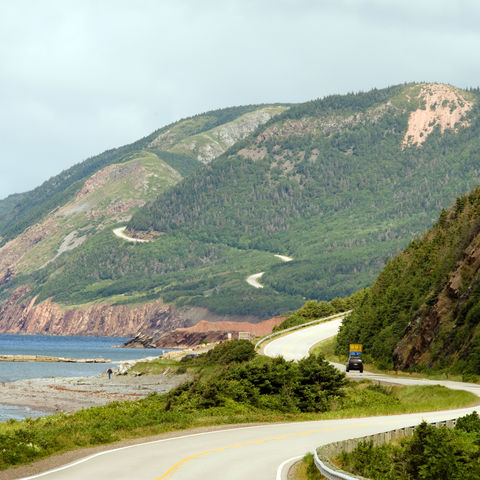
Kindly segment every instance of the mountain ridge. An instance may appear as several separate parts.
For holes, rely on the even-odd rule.
[[[193,322],[213,316],[250,315],[259,320],[300,307],[307,298],[322,300],[347,295],[371,283],[388,257],[396,253],[418,234],[430,227],[441,208],[474,185],[479,172],[478,161],[480,122],[479,90],[466,91],[435,84],[405,84],[364,93],[332,96],[296,105],[265,105],[227,109],[217,114],[207,113],[167,126],[136,143],[140,148],[121,152],[120,163],[113,162],[68,187],[77,189],[46,218],[46,223],[61,218],[62,226],[56,233],[37,234],[39,221],[11,240],[6,240],[12,227],[9,218],[0,217],[0,234],[6,234],[0,256],[4,260],[9,247],[22,251],[21,238],[29,238],[21,260],[2,262],[0,298],[6,301],[20,286],[30,286],[22,301],[35,297],[37,306],[48,299],[66,310],[97,304],[140,306],[160,299],[177,312],[201,309],[206,317],[189,319]],[[102,178],[109,180],[97,190],[102,192],[98,212],[86,202],[69,203],[74,197]],[[114,236],[113,230],[126,225],[131,233],[157,231],[150,242],[135,245]],[[420,111],[423,123],[416,122],[423,142],[406,142],[413,113]],[[258,272],[264,272],[261,290],[249,286],[245,279]],[[58,214],[67,208],[77,209],[73,217]],[[293,256],[292,262],[283,262],[274,255]],[[129,187],[125,187],[120,172],[131,171],[125,178]],[[70,195],[68,189],[58,195]],[[0,214],[6,206],[0,202]]]

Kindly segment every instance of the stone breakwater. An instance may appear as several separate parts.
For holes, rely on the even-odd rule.
[[[88,359],[78,359],[72,358],[58,357],[39,355],[3,355],[3,353],[0,357],[0,361],[5,362],[56,362],[79,363],[111,363],[111,360],[106,360],[102,358]]]

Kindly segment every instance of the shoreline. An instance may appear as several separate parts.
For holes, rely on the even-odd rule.
[[[91,376],[71,377],[60,376],[41,378],[30,378],[0,383],[0,405],[22,407],[47,414],[64,413],[71,413],[86,408],[105,405],[115,401],[119,402],[136,400],[144,398],[153,393],[161,394],[166,393],[189,379],[188,374],[180,374],[172,373],[169,368],[161,374],[135,375],[128,374],[137,362],[148,362],[161,357],[179,360],[183,355],[204,353],[215,345],[210,344],[196,347],[169,351],[159,356],[120,361],[117,367],[111,367],[112,373],[110,380],[106,369],[103,373]]]
[[[81,409],[104,405],[115,401],[119,402],[144,398],[152,393],[165,393],[187,380],[187,375],[168,374],[138,376],[124,375],[116,375],[108,379],[108,375],[104,374],[90,377],[62,377],[27,379],[4,383],[0,385],[0,405],[26,407],[32,410],[48,414],[61,413],[71,413]]]
[[[120,402],[144,398],[152,393],[166,393],[188,379],[188,375],[170,373],[167,369],[163,374],[147,375],[128,375],[128,371],[138,362],[150,361],[159,357],[149,357],[145,358],[124,361],[112,369],[111,379],[106,372],[92,376],[72,377],[64,377],[30,378],[0,383],[0,405],[26,407],[37,412],[42,412],[47,414],[62,413],[71,413],[81,409],[104,405],[116,401]]]

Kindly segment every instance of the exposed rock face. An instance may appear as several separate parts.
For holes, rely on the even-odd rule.
[[[284,316],[279,316],[258,323],[225,321],[221,322],[211,322],[203,320],[190,327],[182,328],[178,328],[172,331],[165,333],[153,342],[157,348],[183,348],[198,345],[204,342],[214,343],[213,342],[225,341],[230,333],[234,339],[239,337],[239,332],[244,332],[252,337],[265,335],[271,333],[274,327],[280,324],[286,317]],[[125,346],[134,339],[123,345]]]
[[[271,333],[274,327],[280,324],[287,316],[279,316],[256,323],[244,322],[222,321],[211,322],[203,320],[190,327],[182,328],[177,328],[178,331],[203,333],[206,332],[216,331],[231,332],[247,332],[255,336],[262,336]]]
[[[122,336],[133,336],[140,332],[149,335],[156,335],[200,322],[199,329],[220,330],[225,332],[248,331],[259,336],[266,330],[270,332],[274,325],[282,321],[273,319],[258,323],[259,319],[253,316],[229,316],[238,321],[222,322],[226,318],[213,314],[202,308],[192,308],[185,310],[179,310],[160,301],[156,301],[141,305],[101,305],[80,309],[66,309],[49,300],[36,304],[34,298],[20,299],[29,291],[25,286],[17,290],[0,308],[0,333],[25,334]],[[204,319],[213,321],[207,323]]]
[[[404,146],[416,144],[420,146],[433,131],[435,127],[439,127],[442,133],[447,129],[455,129],[459,126],[465,126],[468,124],[464,119],[466,115],[473,107],[473,103],[466,100],[462,93],[457,89],[449,85],[437,84],[428,84],[422,87],[419,97],[425,104],[425,108],[420,108],[411,113],[408,122],[408,129],[405,135],[403,143]]]
[[[227,332],[222,331],[192,332],[177,330],[162,335],[156,342],[155,341],[157,348],[185,348],[195,346],[205,342],[212,343],[219,342],[227,340],[228,336]]]
[[[200,134],[189,137],[182,141],[180,138],[181,131],[175,126],[168,130],[160,134],[150,143],[149,147],[156,147],[167,150],[171,149],[179,153],[194,154],[197,159],[202,163],[207,164],[222,154],[239,140],[244,138],[251,134],[259,126],[265,123],[274,116],[277,115],[288,107],[275,107],[269,106],[243,115],[230,122],[211,129]]]
[[[152,336],[147,335],[140,333],[133,338],[124,343],[121,347],[130,348],[158,348]]]
[[[148,332],[162,332],[189,325],[187,321],[178,317],[172,308],[158,301],[134,307],[122,305],[114,306],[106,305],[94,306],[84,309],[66,310],[49,300],[35,305],[35,299],[27,299],[17,304],[18,300],[26,293],[26,289],[22,288],[16,291],[14,295],[0,308],[0,333],[70,335],[133,336],[139,331]]]
[[[468,336],[474,333],[473,327],[460,346],[454,339],[455,331],[461,321],[457,316],[459,307],[469,300],[475,280],[479,278],[480,270],[480,234],[477,234],[463,252],[463,256],[449,276],[443,288],[438,294],[432,307],[425,316],[421,315],[425,310],[425,304],[408,326],[403,337],[394,349],[393,358],[395,367],[399,369],[405,369],[418,365],[429,365],[431,361],[431,353],[439,339],[445,338],[442,349],[445,355],[462,355],[462,349],[470,349]]]

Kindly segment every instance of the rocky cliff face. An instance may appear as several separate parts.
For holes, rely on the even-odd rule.
[[[0,306],[0,333],[25,334],[78,335],[111,336],[132,336],[140,332],[156,335],[183,327],[188,327],[199,322],[203,325],[202,320],[211,320],[209,330],[236,331],[240,330],[253,331],[271,330],[272,326],[277,323],[256,324],[260,319],[253,316],[229,316],[229,320],[238,320],[238,324],[234,321],[223,324],[225,317],[213,314],[202,308],[194,308],[179,310],[160,301],[155,301],[140,305],[99,305],[81,309],[67,309],[49,300],[36,304],[34,298],[21,299],[29,292],[25,286],[16,291],[5,303]]]
[[[467,358],[475,347],[475,336],[478,335],[477,323],[480,318],[475,311],[475,306],[478,302],[476,290],[480,271],[480,235],[476,234],[463,252],[461,258],[457,263],[453,271],[449,274],[444,286],[438,294],[430,310],[424,305],[409,324],[402,339],[397,345],[393,353],[394,364],[401,369],[405,369],[418,365],[427,365],[433,361],[438,361],[439,356],[458,358]],[[427,312],[422,319],[423,311]]]
[[[48,300],[39,304],[35,304],[35,299],[29,299],[19,302],[20,298],[26,293],[26,289],[19,289],[0,309],[0,333],[31,334],[73,335],[126,336],[131,336],[140,331],[149,332],[164,332],[174,328],[188,326],[188,321],[179,317],[175,312],[173,308],[158,301],[149,303],[139,306],[121,306],[105,305],[93,306],[83,309],[66,310],[58,305]]]

